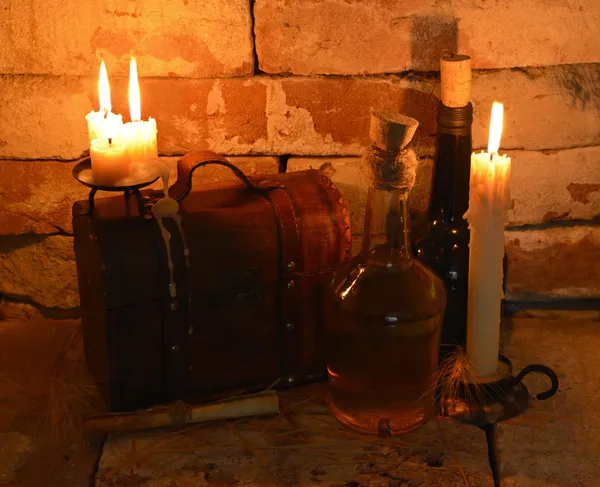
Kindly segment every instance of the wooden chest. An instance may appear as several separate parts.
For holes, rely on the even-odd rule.
[[[351,233],[348,213],[339,192],[327,178],[315,170],[247,178],[224,158],[211,153],[192,153],[178,161],[178,180],[170,189],[170,195],[179,201],[184,240],[173,219],[163,221],[171,236],[170,247],[176,293],[172,297],[166,244],[150,209],[163,194],[149,191],[143,207],[123,195],[99,199],[91,213],[87,202],[76,202],[72,210],[86,358],[90,369],[105,391],[111,410],[131,410],[179,399],[199,403],[231,392],[257,390],[279,380],[277,387],[286,387],[326,377],[323,344],[322,292],[336,266],[350,256]],[[227,165],[237,174],[238,180],[190,188],[193,170],[205,164]],[[184,254],[184,241],[189,249],[189,261]]]

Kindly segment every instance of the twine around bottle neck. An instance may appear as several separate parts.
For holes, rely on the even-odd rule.
[[[418,163],[416,155],[412,149],[406,149],[398,151],[386,151],[373,144],[368,150],[366,159],[371,186],[378,190],[391,191],[398,191],[401,196],[407,195],[414,185],[416,177],[416,167]]]
[[[367,156],[371,182],[365,216],[365,223],[361,254],[366,261],[389,268],[404,264],[412,258],[410,231],[410,222],[408,210],[408,195],[414,181],[414,167],[412,170],[413,177],[407,176],[412,171],[402,161],[407,157],[401,153],[386,152],[376,147],[372,147]],[[414,152],[408,151],[416,159]]]

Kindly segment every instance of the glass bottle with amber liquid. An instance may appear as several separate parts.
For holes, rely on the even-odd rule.
[[[413,151],[405,148],[419,124],[416,120],[400,115],[390,115],[376,112],[371,115],[371,146],[364,155],[372,177],[366,210],[364,239],[360,254],[336,270],[329,292],[325,313],[328,342],[329,407],[336,418],[351,429],[383,436],[407,432],[416,428],[425,421],[433,406],[432,375],[437,367],[441,324],[446,301],[444,287],[440,279],[412,255],[407,195],[414,183],[417,160]]]

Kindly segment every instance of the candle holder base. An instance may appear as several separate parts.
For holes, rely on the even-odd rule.
[[[546,375],[551,381],[551,387],[547,390],[536,395],[537,400],[545,400],[555,395],[558,390],[559,384],[558,378],[553,370],[544,365],[538,364],[529,365],[522,369],[517,375],[513,375],[512,364],[509,359],[500,354],[499,359],[498,375],[490,378],[479,378],[473,382],[463,381],[458,384],[457,393],[450,397],[446,397],[438,390],[438,405],[441,415],[475,425],[484,431],[488,448],[488,459],[494,482],[495,487],[500,487],[499,461],[496,442],[496,427],[498,423],[522,414],[526,412],[529,406],[530,397],[528,389],[521,381],[530,373],[540,373]]]
[[[136,198],[141,214],[143,210],[145,202],[139,190],[153,183],[158,180],[159,176],[156,172],[150,172],[142,174],[138,177],[124,179],[124,184],[114,185],[105,185],[94,182],[92,175],[91,158],[86,158],[75,165],[72,171],[73,176],[77,181],[91,189],[88,199],[89,207],[87,214],[93,212],[95,205],[94,197],[98,191],[117,192],[123,192],[126,198],[132,195]]]

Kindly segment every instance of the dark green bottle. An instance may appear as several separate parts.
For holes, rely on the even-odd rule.
[[[417,258],[435,271],[445,284],[447,303],[441,335],[440,360],[460,346],[465,347],[466,341],[470,233],[467,222],[463,217],[469,206],[469,189],[472,142],[471,130],[473,118],[473,108],[469,101],[471,72],[469,57],[460,55],[453,55],[442,58],[442,101],[438,104],[436,146],[434,164],[434,172],[429,217],[429,232],[419,241],[414,243]]]
[[[447,295],[447,305],[441,335],[441,358],[446,356],[458,346],[464,346],[466,341],[469,256],[469,246],[470,234],[467,221],[462,218],[468,208],[469,193],[470,161],[472,146],[471,134],[472,112],[472,104],[459,108],[447,108],[441,102],[438,111],[438,129],[435,160],[435,169],[429,216],[430,224],[429,233],[420,241],[415,243],[417,258],[435,271],[444,283]]]
[[[471,69],[469,56],[455,54],[441,58],[441,73],[442,99],[438,105],[436,146],[434,162],[434,172],[429,217],[429,232],[413,245],[417,258],[436,272],[446,286],[447,302],[441,334],[440,361],[445,358],[459,347],[466,347],[470,231],[463,216],[469,207],[469,191],[472,145],[472,134],[473,108],[470,102]],[[507,260],[504,256],[504,273],[506,278]]]

